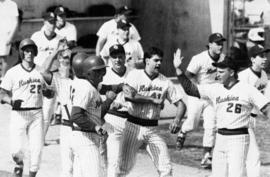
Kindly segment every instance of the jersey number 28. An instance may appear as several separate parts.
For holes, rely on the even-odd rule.
[[[31,85],[30,86],[30,93],[35,94],[36,93],[40,94],[41,92],[41,85],[37,85],[33,84]]]

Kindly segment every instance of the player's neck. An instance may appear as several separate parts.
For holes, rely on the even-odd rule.
[[[230,77],[230,78],[226,80],[223,84],[225,88],[232,88],[238,81],[239,83],[238,79],[237,79],[234,77]]]
[[[33,68],[34,64],[34,62],[30,62],[23,60],[22,63],[22,65],[25,69],[30,70]]]
[[[256,72],[261,72],[262,70],[262,68],[254,65],[253,66],[252,64],[251,69]]]
[[[211,58],[215,61],[217,61],[220,57],[220,55],[213,52],[214,51],[208,50],[208,53]]]

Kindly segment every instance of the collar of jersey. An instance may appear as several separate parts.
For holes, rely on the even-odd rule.
[[[23,69],[28,72],[30,72],[34,69],[36,65],[34,64],[32,68],[29,70],[25,68],[22,64],[23,63],[20,64]]]
[[[45,33],[44,31],[44,33],[45,37],[49,40],[51,40],[56,37],[56,33],[55,33],[51,36],[47,36]]]
[[[146,77],[147,75],[149,79],[152,80],[153,80],[158,77],[159,74],[151,76],[144,70],[144,72],[146,75]]]
[[[123,77],[125,75],[126,71],[126,66],[125,69],[123,73],[119,73],[112,68],[111,69],[112,71],[120,77]]]
[[[261,72],[254,71],[250,66],[250,70],[259,78],[261,78]]]
[[[240,81],[238,80],[230,86],[224,85],[225,88],[229,90],[236,85],[236,84]]]

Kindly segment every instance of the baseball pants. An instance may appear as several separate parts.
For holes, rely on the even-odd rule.
[[[100,165],[101,167],[100,158],[99,146],[100,144],[100,138],[97,134],[91,133],[86,133],[79,131],[73,131],[72,134],[71,138],[72,144],[72,148],[75,156],[74,167],[74,171],[78,171],[78,175],[79,174],[83,177],[90,177],[88,176],[95,177],[101,177],[101,172]]]
[[[260,153],[258,145],[256,141],[255,133],[254,132],[253,128],[249,128],[248,131],[250,136],[250,140],[247,157],[246,166],[247,173],[247,177],[260,177],[260,168],[261,164],[260,157]]]
[[[56,97],[49,99],[45,97],[43,99],[43,107],[44,123],[44,139],[45,141],[45,137],[47,133],[51,119],[54,112],[54,108],[56,99]]]
[[[112,131],[108,131],[108,136],[109,134],[106,144],[107,142],[107,151],[108,163],[108,167],[107,176],[110,177],[117,177],[119,174],[119,165],[121,156],[124,156],[121,154],[122,150],[123,138],[123,134],[125,127],[126,119],[110,114],[106,114],[105,116],[106,124],[107,124],[112,127]]]
[[[249,136],[248,134],[240,135],[222,135],[217,133],[216,138],[216,142],[213,153],[212,170],[212,176],[210,177],[244,177],[246,159],[249,145]]]
[[[141,145],[144,143],[146,144],[146,149],[150,156],[154,164],[158,171],[160,177],[172,177],[172,166],[171,164],[167,146],[164,140],[160,135],[160,133],[157,127],[145,127],[131,123],[127,121],[126,124],[126,128],[124,132],[122,152],[123,155],[121,159],[120,170],[120,176],[126,176],[131,170],[135,164],[136,159],[136,155]]]
[[[213,147],[215,142],[215,112],[213,107],[208,101],[199,99],[195,97],[189,96],[188,95],[187,106],[187,118],[184,122],[181,128],[182,132],[188,132],[193,130],[198,127],[201,114],[203,117],[204,122],[203,125],[204,130],[203,141],[203,146],[206,147]]]
[[[37,109],[39,110],[21,111],[11,111],[10,128],[10,143],[12,156],[13,155],[21,154],[21,160],[23,159],[23,155],[24,143],[25,136],[26,134],[29,142],[30,160],[30,171],[34,172],[38,171],[40,163],[43,144],[43,114],[42,109]]]

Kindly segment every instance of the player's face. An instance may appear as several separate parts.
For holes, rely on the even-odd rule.
[[[264,69],[265,68],[267,63],[267,59],[265,53],[258,55],[254,58],[252,58],[252,65],[257,68],[262,69]]]
[[[217,68],[217,79],[220,83],[224,83],[223,84],[227,82],[230,77],[234,75],[232,74],[234,74],[232,70],[228,68],[223,68],[225,69],[221,68]]]
[[[54,33],[55,27],[55,23],[51,21],[44,21],[44,30],[47,35],[50,35]]]
[[[223,43],[225,42],[221,41],[217,41],[219,42],[215,42],[209,43],[209,50],[213,51],[211,52],[218,55],[221,54],[221,53],[223,49]]]
[[[23,60],[27,62],[33,62],[33,60],[35,56],[35,51],[34,47],[30,46],[26,46],[23,51],[24,56]]]
[[[89,81],[95,86],[96,86],[101,82],[103,81],[103,77],[106,73],[106,68],[101,68],[103,69],[94,70],[90,71],[87,76],[88,81]]]
[[[127,29],[118,29],[118,34],[120,38],[125,40],[128,39],[129,35],[129,28],[125,28]]]
[[[56,27],[62,27],[65,23],[65,18],[66,20],[65,16],[56,16]]]
[[[148,59],[146,59],[146,65],[147,71],[148,69],[151,73],[155,73],[155,74],[159,73],[162,61],[162,58],[160,56],[156,55],[152,55],[152,57]]]
[[[111,58],[112,63],[112,67],[117,70],[123,68],[125,65],[125,58],[126,60],[125,54],[123,54],[119,53],[119,54],[112,55]]]

